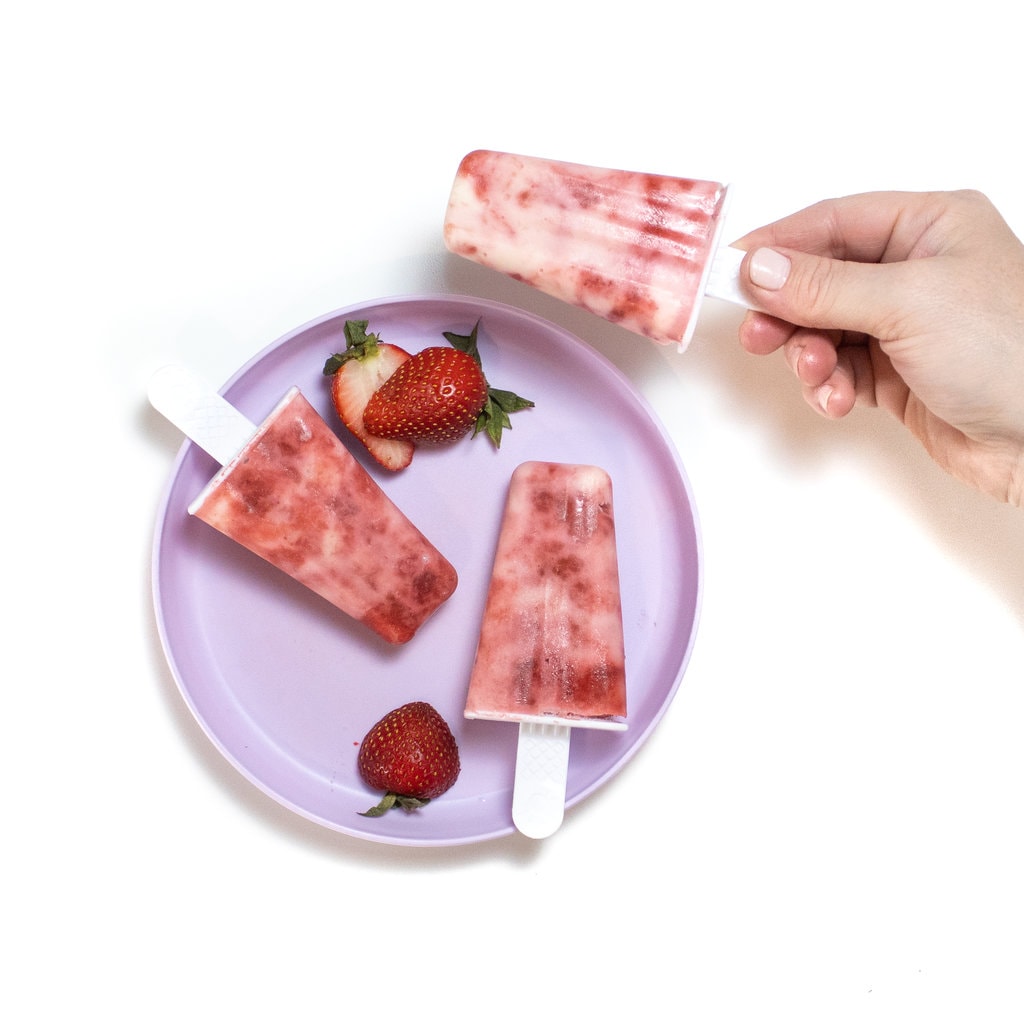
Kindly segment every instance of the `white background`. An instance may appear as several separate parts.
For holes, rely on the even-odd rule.
[[[1,1016],[12,1021],[153,1020],[343,1021],[370,1010],[394,1021],[428,1003],[455,1020],[807,1021],[1019,1021],[1024,1013],[1024,835],[1020,828],[1024,774],[1024,517],[945,478],[885,414],[862,410],[836,425],[808,412],[782,359],[748,357],[736,344],[737,311],[709,302],[689,353],[666,352],[444,254],[439,226],[457,160],[477,146],[732,182],[732,236],[826,196],[879,188],[982,188],[1022,233],[1019,38],[1005,2],[968,5],[770,3],[384,3],[120,2],[17,4],[0,33],[4,479],[4,809]],[[179,438],[145,403],[148,374],[174,360],[222,382],[263,346],[321,313],[384,294],[463,290],[519,304],[589,337],[642,389],[674,436],[695,490],[703,527],[707,587],[697,647],[677,699],[650,742],[607,787],[570,812],[559,834],[539,844],[518,836],[452,850],[387,847],[331,832],[278,807],[222,761],[185,710],[157,643],[148,576],[153,524]],[[637,524],[657,544],[660,523]]]

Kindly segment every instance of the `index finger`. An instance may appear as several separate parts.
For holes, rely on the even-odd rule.
[[[924,232],[938,220],[943,211],[940,193],[914,193],[893,191],[866,193],[822,201],[749,233],[733,243],[738,248],[749,250],[762,246],[780,246],[815,255],[856,262],[875,263],[907,259]]]

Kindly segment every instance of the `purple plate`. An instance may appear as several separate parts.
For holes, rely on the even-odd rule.
[[[623,375],[599,353],[562,328],[511,306],[465,296],[437,295],[385,299],[334,312],[299,328],[265,349],[232,377],[222,393],[255,423],[263,420],[289,386],[298,385],[330,424],[337,423],[322,367],[329,354],[344,348],[343,321],[364,318],[381,337],[413,351],[444,342],[443,330],[467,333],[478,319],[480,352],[490,381],[534,400],[537,407],[516,414],[498,452],[482,436],[442,449],[419,449],[409,468],[395,475],[379,468],[354,440],[351,448],[392,498],[456,567],[461,581],[455,593],[407,645],[395,649],[272,567],[187,514],[187,506],[218,468],[213,459],[187,441],[178,455],[161,507],[153,553],[154,596],[161,640],[182,695],[206,734],[231,764],[269,796],[312,821],[353,836],[397,845],[444,846],[480,841],[512,833],[511,802],[517,731],[514,725],[463,719],[462,712],[509,477],[516,464],[532,459],[599,464],[613,479],[627,658],[629,727],[625,732],[573,731],[566,805],[581,801],[621,769],[655,727],[678,689],[694,641],[701,591],[700,545],[694,506],[682,462],[656,416]],[[378,800],[355,770],[358,744],[371,725],[390,709],[411,700],[429,700],[453,727],[462,755],[462,773],[452,790],[414,814],[395,811],[374,820],[359,815]]]

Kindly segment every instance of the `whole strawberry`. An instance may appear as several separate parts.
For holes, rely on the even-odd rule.
[[[451,347],[436,346],[424,349],[399,366],[370,399],[364,412],[364,422],[368,431],[377,437],[410,441],[416,444],[439,445],[457,441],[467,434],[474,424],[487,398],[487,385],[479,366],[468,354]]]
[[[421,807],[450,789],[458,777],[461,768],[457,743],[447,723],[428,702],[411,702],[391,711],[373,726],[361,742],[357,762],[360,775],[371,788],[386,791],[380,803],[362,814],[369,817],[378,817],[397,805],[408,811]]]
[[[389,470],[396,471],[407,467],[412,459],[415,447],[410,441],[383,438],[367,432],[364,422],[364,412],[369,399],[399,366],[410,359],[410,354],[399,346],[381,341],[377,335],[366,331],[368,320],[345,321],[344,329],[346,349],[327,358],[323,371],[324,375],[331,377],[331,395],[336,410],[343,423],[364,445],[376,461]]]
[[[483,373],[477,342],[478,321],[470,335],[443,332],[452,347],[434,346],[424,349],[401,364],[370,398],[363,413],[365,429],[376,437],[428,445],[448,444],[461,439],[472,429],[474,434],[485,432],[498,447],[503,429],[511,427],[509,415],[535,404],[510,392],[490,387]]]

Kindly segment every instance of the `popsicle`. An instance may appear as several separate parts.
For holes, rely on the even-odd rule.
[[[517,466],[510,480],[464,712],[466,718],[520,723],[512,818],[519,830],[537,839],[550,834],[561,824],[564,807],[571,728],[624,729],[627,709],[624,642],[611,480],[606,471],[596,466],[534,461]]]
[[[291,576],[393,645],[406,643],[457,587],[457,571],[388,497],[297,388],[291,388],[258,428],[213,390],[181,368],[167,367],[155,374],[148,389],[152,404],[223,465],[190,505],[189,512]]]
[[[719,246],[728,186],[717,182],[610,169],[481,149],[462,158],[451,192],[444,224],[445,243],[452,252],[510,276],[660,344],[676,344],[682,351],[690,342],[704,294],[750,307],[737,279],[743,251]]]

